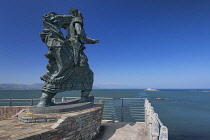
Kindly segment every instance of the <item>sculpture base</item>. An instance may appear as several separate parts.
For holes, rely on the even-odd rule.
[[[80,99],[79,98],[77,99],[69,100],[62,102],[57,103],[55,106],[43,107],[32,107],[27,110],[28,113],[39,114],[57,113],[66,112],[81,110],[93,107],[94,97],[95,96],[89,96],[89,102],[80,103]]]
[[[19,122],[28,123],[52,123],[57,121],[61,116],[61,115],[57,113],[45,114],[33,114],[25,112],[20,112],[22,113],[18,114],[18,118]]]
[[[80,103],[80,98],[76,99],[69,100],[57,103],[55,106],[43,107],[33,107],[29,108],[24,112],[23,112],[18,115],[18,119],[20,122],[29,123],[35,123],[56,122],[60,117],[59,113],[68,112],[78,111],[81,110],[88,109],[93,107],[94,97],[95,96],[89,96],[89,102]]]
[[[59,140],[63,139],[79,140],[83,139],[84,140],[91,140],[99,131],[98,132],[101,122],[103,113],[103,102],[101,102],[97,104],[94,104],[94,107],[88,109],[70,112],[61,113],[47,114],[38,114],[40,115],[35,114],[31,115],[27,113],[28,117],[33,117],[37,116],[38,117],[36,118],[45,116],[49,121],[49,118],[53,119],[53,116],[57,116],[58,120],[54,122],[42,123],[23,123],[18,121],[17,118],[11,118],[0,121],[1,126],[0,137],[1,140],[10,140],[14,139],[19,140],[30,140],[45,140],[54,139]],[[24,115],[23,112],[20,114],[18,114],[18,117]]]

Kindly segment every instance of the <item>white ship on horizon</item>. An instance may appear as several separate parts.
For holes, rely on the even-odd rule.
[[[148,88],[143,91],[159,91],[159,90],[152,88]]]

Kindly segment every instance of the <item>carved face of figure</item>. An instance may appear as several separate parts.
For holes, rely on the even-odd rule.
[[[71,8],[69,12],[71,16],[75,17],[79,17],[83,18],[82,14],[79,10],[78,12],[78,9]]]
[[[71,15],[77,17],[78,15],[78,10],[73,8],[71,8],[69,12],[70,14]]]

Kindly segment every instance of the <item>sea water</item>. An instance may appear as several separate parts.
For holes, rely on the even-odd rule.
[[[126,90],[122,89],[116,90],[109,90],[95,89],[90,93],[96,97],[124,98],[148,98],[154,108],[156,113],[158,113],[160,119],[164,125],[168,127],[169,133],[169,140],[210,140],[210,94],[209,90],[171,90],[163,89],[159,91],[146,91],[139,89],[135,89],[131,90],[131,89]],[[42,92],[38,90],[0,90],[0,99],[10,99],[8,98],[17,99],[23,99],[40,98]],[[80,96],[80,91],[70,91],[66,92],[63,92],[56,95],[56,98],[65,97],[75,97]],[[169,99],[171,100],[158,100],[154,98]]]

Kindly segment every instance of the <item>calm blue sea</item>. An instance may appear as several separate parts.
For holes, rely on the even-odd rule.
[[[163,124],[167,126],[169,130],[169,140],[210,140],[210,89],[202,90],[171,90],[163,89],[159,91],[152,92],[150,91],[146,91],[138,89],[118,90],[106,90],[98,89],[94,90],[90,93],[96,97],[127,98],[148,98],[155,110],[159,114],[159,118],[162,120]],[[17,98],[22,99],[39,98],[41,95],[41,91],[37,90],[0,90],[0,99]],[[68,92],[59,93],[56,97],[71,97],[80,96],[80,91],[70,91]],[[167,98],[172,100],[157,100],[153,98]]]

